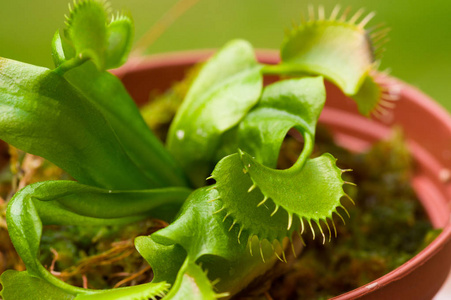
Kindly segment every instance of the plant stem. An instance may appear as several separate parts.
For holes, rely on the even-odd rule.
[[[307,160],[310,156],[313,150],[314,144],[314,140],[313,136],[307,133],[303,133],[304,142],[304,146],[303,150],[295,163],[286,171],[296,172],[300,170],[304,165]]]
[[[87,57],[78,56],[66,61],[59,66],[55,69],[54,70],[55,73],[61,76],[62,76],[68,71],[83,64],[85,62],[89,60],[89,58]]]

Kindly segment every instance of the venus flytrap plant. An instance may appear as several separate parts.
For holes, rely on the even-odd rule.
[[[323,77],[330,80],[356,101],[360,111],[367,116],[388,98],[389,91],[376,80],[373,46],[364,27],[372,15],[357,23],[358,13],[347,22],[345,14],[338,18],[336,9],[327,20],[322,9],[287,35],[281,51],[282,62],[276,66],[257,63],[252,46],[247,41],[236,40],[229,43],[205,64],[192,84],[170,128],[166,149],[147,127],[134,103],[118,79],[106,71],[124,63],[131,47],[134,22],[123,13],[109,19],[107,6],[101,1],[86,0],[75,3],[68,17],[64,35],[55,34],[52,44],[55,69],[51,70],[5,59],[0,59],[0,138],[25,151],[44,157],[69,173],[76,181],[50,181],[33,184],[19,191],[10,201],[7,214],[8,228],[11,239],[27,268],[25,272],[7,271],[0,278],[3,287],[1,294],[4,299],[186,299],[211,299],[232,296],[269,270],[278,259],[285,260],[286,247],[295,232],[301,234],[309,227],[315,238],[316,225],[324,242],[337,234],[333,216],[343,217],[345,209],[341,198],[348,197],[343,190],[342,170],[336,166],[334,157],[327,153],[311,160],[317,122],[326,98]],[[148,284],[108,290],[92,290],[71,286],[53,276],[38,260],[43,225],[99,225],[126,224],[149,217],[165,218],[173,223],[151,235],[136,238],[135,247],[153,268],[154,280]],[[296,163],[287,170],[275,170],[282,142],[289,130],[294,128],[304,137],[304,148]],[[263,87],[263,77],[266,73],[292,77]],[[215,184],[205,187],[205,179],[210,172]]]

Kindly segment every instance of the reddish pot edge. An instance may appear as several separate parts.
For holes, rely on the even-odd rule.
[[[336,297],[333,299],[354,299],[358,298],[375,299],[384,295],[379,291],[388,290],[394,290],[396,295],[406,295],[395,291],[405,284],[406,280],[411,274],[415,274],[426,265],[439,262],[442,270],[439,274],[435,272],[434,285],[429,285],[431,292],[416,293],[414,288],[410,286],[414,296],[408,299],[425,299],[432,297],[438,290],[446,278],[451,262],[451,225],[449,221],[450,205],[443,205],[443,201],[448,201],[451,190],[449,186],[444,188],[438,192],[435,187],[436,182],[429,182],[422,180],[420,175],[419,180],[412,182],[417,190],[427,190],[423,193],[418,193],[423,204],[429,201],[428,197],[432,194],[442,198],[442,203],[440,212],[448,215],[448,222],[444,222],[442,217],[443,232],[426,248],[413,258],[398,268],[378,279],[366,285]],[[135,72],[142,72],[150,69],[165,68],[175,66],[188,66],[208,58],[215,51],[211,50],[178,52],[156,55],[144,58],[134,59],[125,66],[115,72],[120,78]],[[401,82],[401,98],[418,107],[434,117],[441,127],[451,138],[451,119],[446,111],[428,97],[415,88]],[[430,165],[427,160],[434,160],[434,164],[441,167],[442,164],[414,141],[409,141],[413,150],[415,159],[426,160],[422,166],[426,168]],[[277,63],[279,59],[278,52],[273,50],[257,51],[259,60],[266,63]],[[379,131],[384,131],[384,134],[376,134],[379,138],[386,135],[388,124],[381,124]],[[434,214],[425,206],[433,222],[436,226]],[[325,109],[323,114],[327,115],[334,109]],[[361,147],[367,143],[363,142],[356,147]],[[341,138],[352,138],[344,134]],[[427,158],[422,157],[422,153],[426,153]],[[447,197],[443,196],[443,189],[445,192]],[[415,156],[417,152],[420,157]],[[436,259],[440,254],[440,259]]]

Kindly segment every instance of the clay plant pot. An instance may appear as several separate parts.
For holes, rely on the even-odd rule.
[[[431,299],[438,291],[447,277],[451,264],[451,117],[432,100],[413,87],[400,82],[400,99],[391,117],[381,120],[369,119],[358,114],[355,103],[343,95],[337,88],[328,84],[326,105],[319,120],[333,131],[337,143],[353,151],[362,151],[376,141],[388,138],[393,126],[397,125],[403,128],[409,146],[417,165],[416,172],[412,184],[434,227],[443,228],[443,232],[427,247],[417,255],[393,271],[366,285],[334,298],[336,299]],[[115,71],[138,104],[146,102],[151,91],[168,89],[175,81],[181,80],[188,68],[197,62],[205,60],[212,52],[207,50],[159,55],[133,60],[123,67]],[[263,63],[278,63],[279,57],[275,51],[258,51],[258,58]]]

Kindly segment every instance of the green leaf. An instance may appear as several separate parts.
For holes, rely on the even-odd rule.
[[[35,198],[33,202],[41,219],[45,224],[64,225],[78,225],[83,224],[87,226],[94,226],[117,225],[124,225],[139,221],[149,217],[146,215],[136,215],[127,217],[113,218],[103,218],[91,217],[78,214],[67,209],[60,203],[56,201],[37,201]],[[157,213],[153,214],[157,216]]]
[[[238,147],[254,156],[256,160],[270,167],[275,168],[281,145],[286,135],[291,128],[295,128],[303,134],[305,139],[314,140],[316,124],[325,102],[325,90],[322,77],[315,78],[308,78],[285,80],[269,85],[264,89],[262,97],[258,104],[244,119],[239,126],[237,136],[237,141],[238,145],[235,149],[234,153]],[[305,149],[305,155],[310,155],[312,149]]]
[[[18,192],[11,200],[8,206],[7,214],[8,232],[16,250],[26,266],[29,274],[35,276],[40,276],[40,263],[37,258],[39,255],[39,248],[42,232],[42,224],[37,211],[29,194]],[[25,197],[20,196],[25,195]]]
[[[22,259],[27,269],[27,274],[44,280],[48,283],[71,294],[75,294],[83,290],[69,285],[53,276],[50,272],[43,267],[38,258],[40,241],[42,234],[42,223],[38,212],[33,202],[31,195],[27,191],[31,189],[27,187],[13,197],[9,202],[6,217],[7,218],[8,230],[11,240],[17,252]]]
[[[186,259],[187,255],[186,251],[178,244],[173,244],[167,245],[155,242],[151,236],[142,236],[135,238],[135,246],[137,250],[146,260],[152,267],[152,270],[154,274],[153,282],[160,282],[164,281],[173,284],[175,281],[179,271]]]
[[[110,300],[141,299],[146,300],[155,297],[164,297],[170,286],[166,282],[152,283],[148,283],[134,286],[105,290],[91,291],[81,292],[77,294],[69,293],[64,290],[57,287],[40,278],[30,276],[27,271],[20,272],[13,270],[7,270],[0,276],[0,282],[3,286],[0,295],[4,300],[70,300],[74,299],[81,300]]]
[[[58,67],[66,61],[71,59],[74,58],[75,54],[75,50],[73,48],[68,42],[65,37],[61,37],[61,36],[58,30],[54,35],[53,39],[52,40],[52,58],[56,68],[57,67]]]
[[[237,239],[239,243],[247,243],[250,238],[257,236],[259,240],[267,240],[271,243],[276,240],[281,243],[285,237],[292,236],[293,231],[299,226],[293,226],[288,230],[288,215],[286,211],[280,210],[271,217],[271,213],[275,210],[275,206],[273,202],[269,201],[264,205],[258,205],[265,199],[259,189],[249,190],[253,183],[249,175],[244,172],[245,170],[242,162],[238,154],[233,154],[222,159],[216,166],[211,177],[217,181],[216,188],[219,194],[218,199],[221,205],[218,209],[224,209],[223,215],[227,216],[234,222],[236,227],[239,228]],[[297,225],[300,223],[296,219]]]
[[[294,230],[299,228],[300,218],[293,218],[293,210],[285,209],[279,210],[279,207],[288,207],[283,201],[302,201],[298,196],[305,190],[300,187],[297,191],[293,186],[304,184],[305,164],[312,164],[308,160],[313,148],[316,124],[325,102],[325,90],[322,77],[312,78],[292,79],[277,82],[265,88],[261,99],[257,106],[245,117],[238,127],[236,134],[237,145],[252,154],[252,162],[242,160],[250,156],[240,150],[242,158],[237,154],[226,157],[217,164],[212,174],[212,178],[216,180],[219,197],[226,214],[230,216],[241,230],[248,233],[249,237],[256,236],[261,240],[276,241],[281,242],[286,237],[291,237]],[[276,167],[277,159],[283,139],[289,130],[294,127],[304,135],[305,143],[303,151],[294,166],[285,171],[269,169]],[[343,194],[341,177],[339,175],[339,187],[330,190],[332,196],[323,203],[323,199],[314,199],[326,206],[332,203],[333,209],[340,205],[340,198]],[[254,173],[249,172],[250,167],[255,164],[267,171],[263,177],[268,176],[265,182],[260,178],[255,180]],[[282,199],[272,198],[260,184],[264,186],[271,185],[271,189],[280,190],[285,196],[279,195]],[[318,192],[323,186],[318,186],[311,179],[312,184],[304,186]],[[306,207],[300,208],[296,215],[302,217],[303,209],[307,212],[310,204],[306,201]],[[324,219],[332,215],[320,210]],[[313,193],[306,193],[306,197],[310,197]],[[277,180],[277,184],[273,184],[272,180]],[[331,171],[324,168],[320,171]]]
[[[194,191],[186,201],[181,210],[178,218],[170,226],[158,231],[151,236],[154,241],[164,245],[179,244],[185,249],[190,260],[195,261],[204,254],[211,254],[228,259],[235,258],[235,253],[242,252],[246,245],[238,244],[236,236],[228,232],[228,227],[224,226],[222,218],[212,214],[221,208],[217,202],[209,203],[207,202],[218,196],[216,190],[206,191],[207,188],[202,188]],[[225,238],[221,237],[232,235],[233,239]],[[196,232],[196,236],[194,239],[192,232]]]
[[[240,150],[241,158],[237,154],[226,157],[219,162],[212,174],[212,178],[216,180],[219,197],[226,214],[231,216],[243,232],[247,232],[251,236],[257,236],[259,240],[282,241],[284,237],[291,237],[293,231],[298,229],[305,219],[311,226],[311,222],[319,224],[332,219],[332,213],[338,213],[336,208],[341,207],[340,199],[344,194],[342,187],[341,170],[335,166],[333,158],[329,155],[325,155],[318,159],[308,160],[313,148],[316,124],[325,101],[325,90],[322,77],[280,81],[265,88],[260,102],[241,122],[235,134],[238,146],[249,152],[253,157]],[[282,142],[289,129],[294,127],[304,135],[304,148],[296,163],[288,170],[274,170]]]
[[[161,206],[174,205],[174,212],[184,201],[190,192],[187,188],[169,188],[153,190],[126,191],[106,190],[80,184],[73,181],[46,181],[30,185],[18,192],[12,199],[8,207],[7,218],[11,238],[27,267],[34,266],[39,252],[39,246],[43,223],[47,225],[57,224],[62,225],[79,225],[81,217],[84,225],[98,225],[107,223],[114,224],[122,219],[127,220],[152,215],[152,211]],[[55,205],[45,205],[50,203],[55,203]]]
[[[91,63],[87,63],[82,66],[67,71],[64,75],[65,79],[73,86],[89,101],[99,110],[111,126],[116,134],[124,149],[133,161],[153,184],[153,187],[176,186],[186,186],[187,184],[183,171],[163,145],[149,129],[132,98],[130,96],[121,82],[118,78],[108,72],[98,71]]]
[[[30,185],[21,191],[17,197],[25,197],[28,195],[41,201],[56,201],[61,204],[64,209],[80,215],[94,218],[107,219],[113,219],[133,216],[150,215],[151,211],[160,206],[172,205],[180,207],[191,192],[191,189],[178,187],[147,190],[138,190],[134,191],[130,190],[123,191],[119,190],[107,190],[80,184],[79,182],[58,180],[41,182]]]
[[[151,283],[141,284],[140,285],[118,288],[101,291],[97,293],[93,294],[79,294],[74,300],[123,300],[132,299],[141,300],[156,299],[156,297],[164,297],[170,286],[170,285],[164,282],[155,283]]]
[[[130,16],[122,15],[118,15],[108,24],[107,31],[107,37],[108,39],[106,53],[106,69],[116,68],[120,66],[125,63],[130,52],[132,45],[133,41],[134,29],[133,21]]]
[[[331,155],[327,153],[317,158],[307,160],[305,164],[301,167],[296,165],[286,170],[277,170],[266,167],[256,161],[248,154],[242,152],[241,157],[244,169],[253,182],[253,186],[258,187],[266,199],[271,199],[274,203],[276,207],[276,211],[280,207],[288,212],[288,230],[293,225],[293,215],[300,219],[303,227],[304,225],[304,219],[312,228],[312,222],[316,223],[324,236],[321,225],[322,222],[329,227],[328,220],[333,222],[332,217],[334,213],[340,215],[338,208],[346,210],[339,200],[346,195],[342,188],[344,183],[340,175],[344,172],[335,165],[336,159]],[[330,228],[329,229],[329,235],[331,235]]]
[[[355,23],[359,16],[359,12],[347,22],[345,14],[337,18],[338,9],[334,12],[329,19],[315,19],[311,17],[309,21],[303,22],[292,30],[286,37],[281,49],[282,64],[274,66],[267,66],[263,69],[265,73],[300,75],[309,74],[317,74],[325,77],[334,83],[347,95],[357,102],[359,112],[367,116],[375,110],[383,100],[383,84],[374,80],[373,76],[378,64],[376,60],[378,49],[380,43],[372,41],[369,33],[364,27],[371,18],[371,14],[363,18],[361,23]],[[387,30],[383,29],[370,35],[380,40],[384,38]]]
[[[65,31],[65,35],[72,44],[78,57],[83,58],[88,58],[92,60],[99,70],[103,70],[105,67],[105,55],[108,38],[107,26],[108,20],[108,16],[103,1],[88,0],[84,0],[74,4],[74,8],[70,12],[69,16],[66,23],[68,28]]]
[[[71,300],[75,298],[75,295],[68,293],[62,289],[58,288],[42,279],[30,276],[27,271],[20,272],[13,270],[7,270],[0,276],[0,283],[3,287],[0,293],[0,296],[5,300]]]
[[[0,133],[0,139],[5,141],[24,151],[43,157],[56,164],[82,183],[110,189],[130,189],[151,188],[155,186],[133,162],[124,150],[115,133],[103,115],[82,95],[76,90],[63,78],[46,69],[6,59],[0,58],[0,125],[2,129]]]
[[[333,222],[332,217],[334,213],[341,216],[337,208],[345,209],[340,200],[345,194],[342,187],[345,182],[341,178],[342,171],[335,164],[335,159],[328,153],[314,159],[308,159],[304,165],[296,165],[286,170],[277,170],[269,168],[259,163],[248,154],[241,152],[241,158],[236,154],[226,157],[217,164],[212,176],[216,181],[222,210],[236,222],[242,232],[246,232],[250,237],[257,236],[260,240],[265,239],[270,242],[277,241],[281,242],[284,237],[291,237],[294,230],[299,230],[299,225],[303,225],[299,231],[304,232],[305,221],[313,231],[312,223],[317,224],[325,240],[325,236],[320,223],[324,223],[328,229],[330,238],[331,232],[328,222]]]
[[[81,66],[67,70],[64,74],[65,79],[99,110],[111,125],[129,156],[148,178],[154,182],[154,186],[180,186],[187,185],[183,171],[161,143],[149,129],[142,117],[135,103],[119,79],[108,72],[98,71],[92,63],[86,63]],[[53,57],[60,62],[66,59],[67,53],[64,49],[65,41],[56,32],[53,42]],[[123,24],[127,24],[127,18],[119,17],[115,20],[118,31]]]
[[[105,190],[85,185],[72,181],[48,181],[33,184],[26,187],[14,195],[8,206],[7,215],[8,230],[13,244],[27,268],[28,274],[44,279],[49,283],[72,294],[84,291],[91,293],[98,292],[73,287],[57,279],[42,266],[39,260],[39,248],[43,224],[76,225],[83,225],[119,224],[136,220],[150,215],[155,208],[173,204],[180,206],[190,191],[184,188],[170,188],[157,190],[123,191]]]
[[[345,94],[350,95],[356,94],[372,67],[374,61],[371,43],[365,31],[361,26],[341,20],[311,20],[303,23],[292,31],[286,38],[281,48],[281,57],[283,62],[299,72],[322,75],[333,82],[343,90]]]
[[[196,264],[191,262],[187,259],[181,268],[177,276],[175,283],[166,297],[163,298],[166,300],[183,300],[187,299],[194,300],[210,300],[219,298],[220,296],[215,293],[212,285],[204,271]]]
[[[218,163],[212,175],[217,182],[217,187],[223,207],[242,228],[260,239],[275,240],[281,240],[292,235],[293,228],[297,229],[300,223],[304,226],[304,219],[311,225],[313,221],[320,227],[322,221],[328,226],[328,220],[332,220],[332,213],[338,213],[337,208],[342,206],[339,199],[345,195],[342,188],[341,170],[335,166],[333,157],[328,154],[313,160],[308,159],[312,151],[316,124],[325,101],[325,90],[322,77],[280,81],[265,88],[260,102],[245,118],[239,125],[237,133],[238,145],[253,155],[253,157],[241,151],[241,160],[235,155],[227,157]],[[303,151],[294,166],[287,170],[274,170],[282,142],[289,129],[294,127],[303,134],[305,143]],[[244,201],[237,202],[237,198]],[[279,207],[283,208],[280,212]]]
[[[237,40],[229,43],[205,64],[189,90],[187,95],[178,111],[168,133],[168,149],[182,165],[195,185],[202,185],[205,178],[214,164],[214,154],[217,149],[222,134],[229,129],[236,125],[257,102],[262,88],[262,76],[252,48],[248,42]]]
[[[179,217],[169,226],[154,233],[149,237],[138,237],[135,242],[138,250],[152,267],[156,275],[156,280],[164,280],[171,283],[176,281],[176,275],[179,271],[184,260],[188,260],[202,266],[208,273],[209,280],[221,280],[214,286],[219,293],[228,292],[232,295],[238,292],[255,278],[263,274],[272,267],[276,260],[275,251],[272,244],[266,242],[248,238],[247,234],[243,232],[242,237],[243,243],[238,242],[239,227],[232,225],[234,221],[220,213],[221,203],[217,201],[218,194],[215,189],[205,187],[194,191],[187,200],[181,210]],[[259,254],[252,256],[251,252]]]

